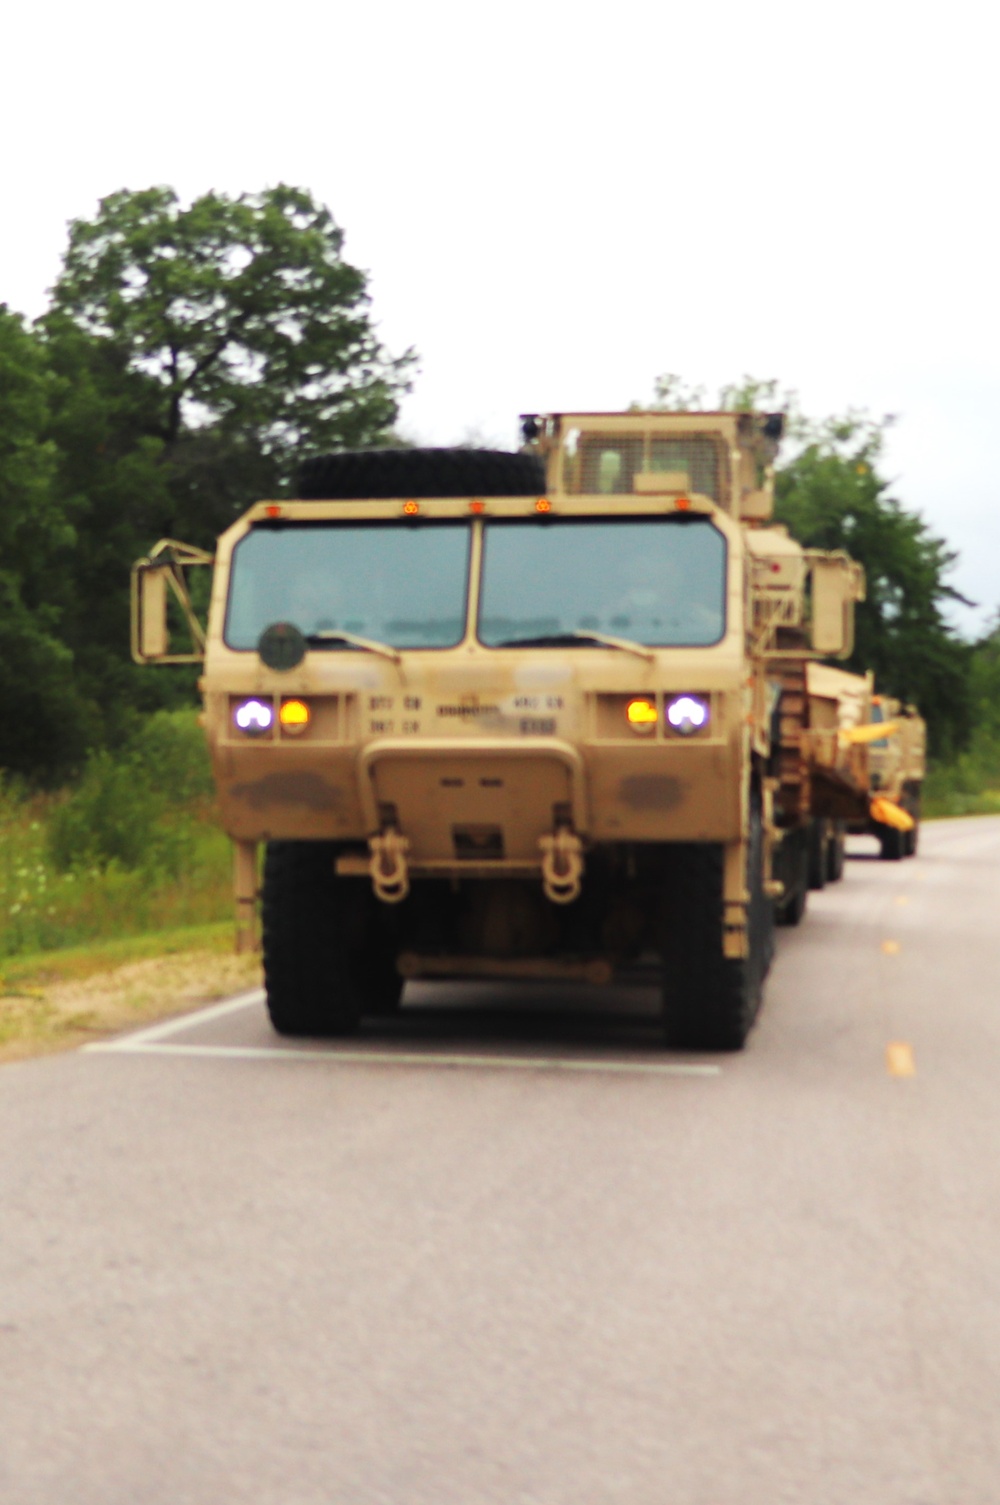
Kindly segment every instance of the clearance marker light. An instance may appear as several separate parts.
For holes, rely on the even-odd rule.
[[[282,508],[276,504],[270,504],[265,507],[266,516],[270,518],[277,518],[281,516]]]
[[[485,503],[479,499],[471,499],[469,505],[469,509],[471,513],[479,515],[485,512]]]
[[[535,503],[535,510],[537,513],[544,514],[551,512],[552,508],[551,501],[545,497],[539,497]]]
[[[671,726],[682,735],[690,735],[707,725],[709,718],[709,704],[705,699],[691,695],[684,695],[671,700],[666,709],[666,717]]]
[[[684,512],[689,511],[691,507],[691,502],[689,498],[681,496],[677,498],[675,505],[677,510]]]
[[[279,711],[279,722],[284,732],[291,735],[297,735],[303,732],[309,724],[310,718],[310,710],[306,703],[297,699],[291,699],[282,702]]]
[[[252,736],[260,736],[269,731],[273,724],[274,717],[273,706],[259,699],[249,699],[239,704],[234,711],[233,718],[237,727],[246,734]]]
[[[626,716],[633,731],[642,734],[651,733],[655,727],[658,717],[656,705],[651,700],[639,698],[629,702],[626,709]]]
[[[402,512],[407,516],[414,516],[419,514],[420,508],[417,501],[411,499],[404,502]]]

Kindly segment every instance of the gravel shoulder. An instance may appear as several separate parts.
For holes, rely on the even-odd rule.
[[[74,1048],[87,1041],[168,1016],[180,1014],[260,985],[260,955],[235,955],[232,926],[206,926],[195,929],[10,960],[0,966],[0,1062]]]

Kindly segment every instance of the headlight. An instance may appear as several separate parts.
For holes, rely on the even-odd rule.
[[[709,722],[710,706],[708,699],[700,696],[687,694],[676,697],[669,701],[666,708],[666,718],[671,727],[682,736],[689,736],[705,728]]]
[[[239,730],[250,736],[260,736],[265,734],[271,729],[274,719],[274,710],[271,704],[259,699],[253,698],[239,703],[233,713],[233,720]]]

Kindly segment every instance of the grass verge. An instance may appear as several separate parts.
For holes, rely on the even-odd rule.
[[[67,1048],[256,987],[260,982],[260,956],[235,955],[233,924],[215,923],[103,941],[90,945],[41,952],[4,959],[0,976],[0,1061],[18,1059]]]

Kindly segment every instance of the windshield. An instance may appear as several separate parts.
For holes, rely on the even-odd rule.
[[[425,523],[340,523],[269,525],[254,528],[234,547],[224,641],[233,649],[253,650],[264,628],[276,622],[293,622],[308,639],[317,634],[345,632],[400,648],[446,648],[461,642],[465,628],[470,526],[464,521]],[[341,650],[351,646],[331,639],[321,646]]]
[[[725,631],[726,539],[706,517],[569,519],[491,521],[486,525],[478,637],[491,648],[519,640],[578,634],[583,647],[587,630],[630,639],[648,646],[703,646],[718,643]]]

